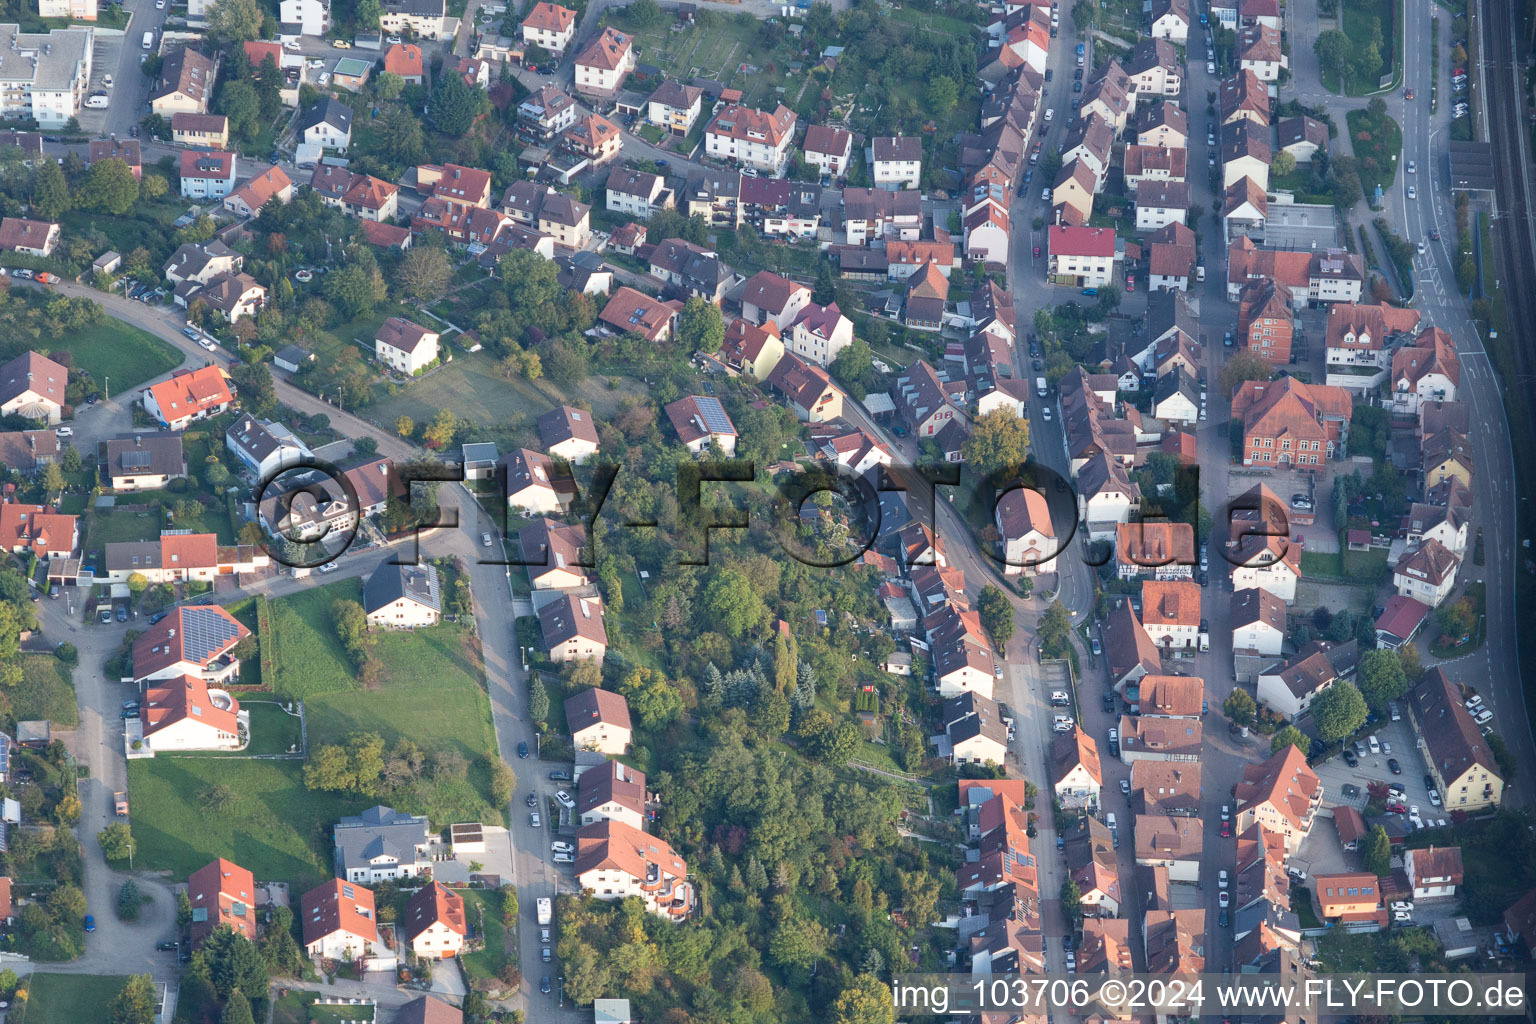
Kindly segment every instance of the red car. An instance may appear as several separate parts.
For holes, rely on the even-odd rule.
[[[1221,829],[1220,834],[1221,838],[1230,838],[1232,835],[1232,826],[1230,821],[1223,821],[1221,824]]]
[[[1036,258],[1040,257],[1041,253],[1041,250],[1039,246],[1035,246],[1033,249],[1033,256]]]
[[[1406,91],[1405,98],[1410,101],[1415,98],[1415,94],[1413,88],[1407,88]]]
[[[1400,803],[1389,803],[1385,805],[1385,811],[1390,813],[1407,814],[1407,805]]]
[[[1127,275],[1125,279],[1126,287],[1127,292],[1135,292],[1135,280],[1134,275]]]

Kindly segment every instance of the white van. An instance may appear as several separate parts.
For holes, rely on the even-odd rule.
[[[92,109],[105,109],[109,107],[109,98],[105,92],[90,95],[84,102],[84,107]]]
[[[1036,392],[1038,397],[1043,398],[1047,397],[1048,392],[1046,378],[1042,377],[1036,377]]]
[[[154,42],[154,31],[144,31],[142,39],[142,49],[147,50],[152,49]]]

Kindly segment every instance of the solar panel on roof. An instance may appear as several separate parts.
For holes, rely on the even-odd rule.
[[[206,606],[190,606],[182,610],[182,647],[188,659],[199,662],[206,662],[233,642],[238,637],[238,624]]]
[[[717,398],[711,397],[696,397],[695,402],[699,413],[707,429],[712,433],[733,434],[734,429],[721,404]]]
[[[151,463],[151,456],[149,452],[140,450],[124,451],[121,457],[122,466],[126,469],[135,468],[147,468]]]

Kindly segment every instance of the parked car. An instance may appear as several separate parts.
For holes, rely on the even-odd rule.
[[[1396,758],[1389,758],[1387,763],[1390,771],[1395,775],[1399,775],[1403,773],[1400,765]]]
[[[542,821],[541,816],[538,811],[532,811],[529,816],[529,822],[532,827],[537,828],[541,827]]]
[[[552,958],[552,955],[550,947],[546,946],[541,948],[541,958],[542,962],[547,963],[551,962]]]
[[[551,850],[555,853],[574,853],[575,847],[571,843],[563,841],[553,841],[551,844]]]
[[[550,978],[547,976],[542,976],[540,983],[540,991],[544,994],[549,994],[551,991],[551,987]]]
[[[179,947],[179,943],[172,941],[163,941],[156,944],[156,950],[161,951],[176,951]]]
[[[1226,908],[1230,906],[1230,893],[1224,890],[1221,890],[1218,895],[1218,904],[1220,908]]]
[[[548,774],[548,778],[553,781],[570,781],[571,777],[570,772],[560,769],[553,769]]]
[[[536,808],[538,805],[538,799],[537,795],[533,793],[529,793],[525,799],[525,805],[530,808]]]
[[[520,759],[526,759],[529,755],[529,748],[526,741],[519,741],[517,748],[517,754]]]
[[[555,800],[560,804],[567,809],[574,809],[576,805],[575,801],[568,791],[561,790],[556,792],[555,796]]]
[[[1229,885],[1229,879],[1228,872],[1224,869],[1219,870],[1218,883],[1219,889],[1226,890]]]
[[[1129,780],[1125,779],[1121,779],[1119,784],[1122,794],[1128,798],[1130,797],[1132,792]]]
[[[1359,759],[1351,749],[1346,748],[1343,752],[1343,758],[1346,764],[1351,768],[1359,767]]]
[[[96,931],[95,919],[93,915],[87,914],[84,918],[84,929],[87,933]]]

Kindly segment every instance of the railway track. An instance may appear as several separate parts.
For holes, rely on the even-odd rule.
[[[1523,99],[1518,82],[1520,69],[1516,59],[1514,33],[1510,18],[1511,0],[1486,0],[1477,14],[1486,21],[1478,34],[1487,42],[1488,68],[1484,84],[1484,96],[1487,107],[1489,135],[1493,151],[1498,208],[1503,222],[1496,231],[1503,272],[1500,280],[1509,310],[1508,325],[1517,381],[1506,381],[1506,386],[1533,379],[1533,343],[1533,316],[1536,312],[1536,296],[1532,296],[1532,274],[1536,272],[1536,241],[1532,240],[1531,205],[1525,159],[1527,136],[1522,115]],[[1510,410],[1528,419],[1519,432],[1530,436],[1532,428],[1525,403],[1514,403]]]

